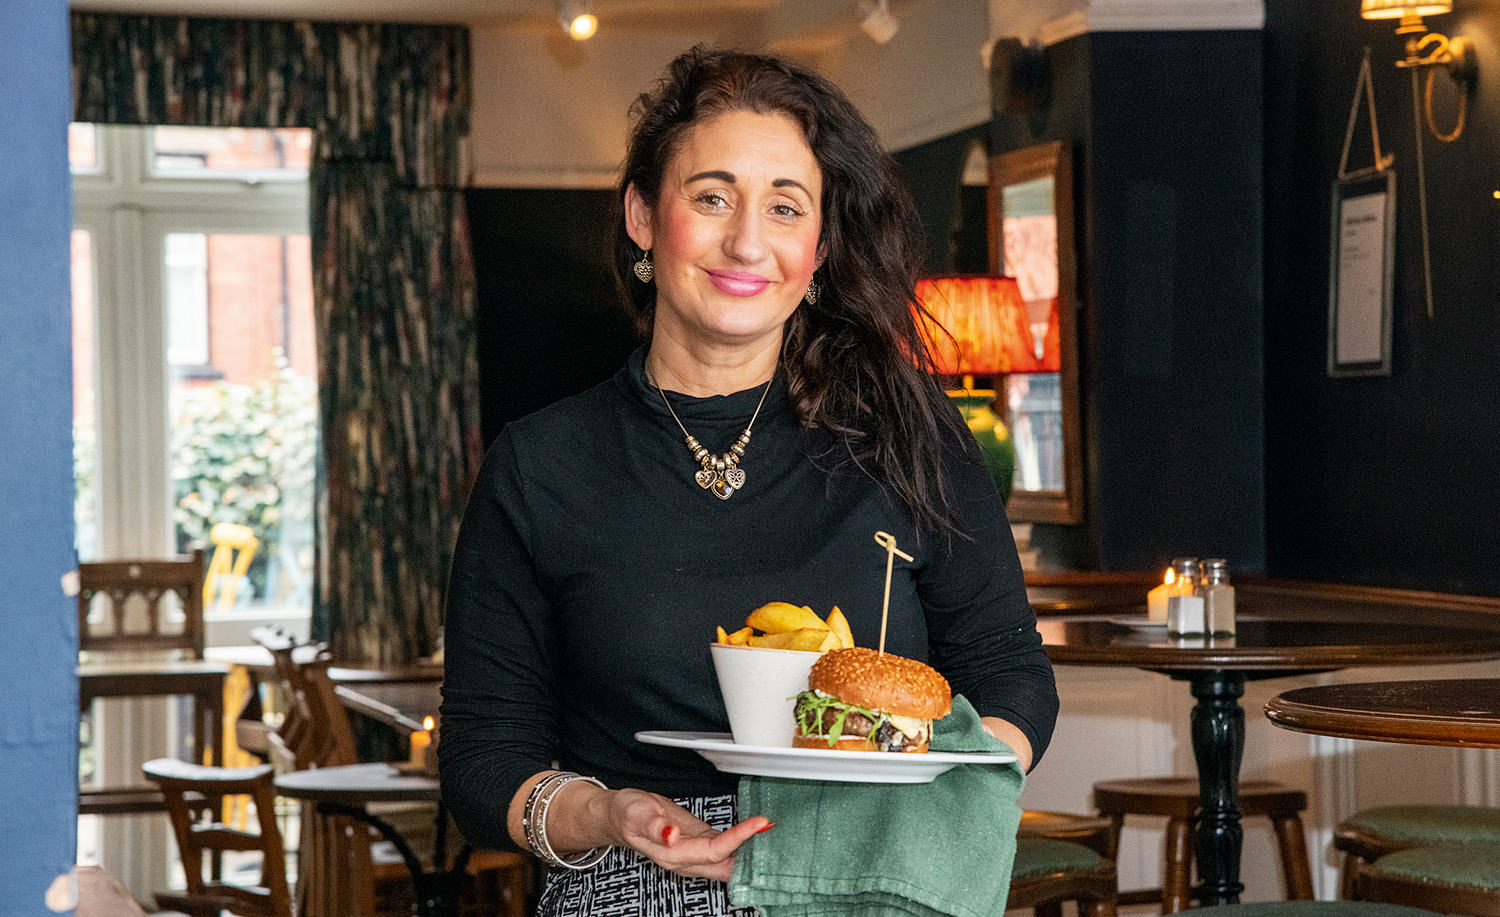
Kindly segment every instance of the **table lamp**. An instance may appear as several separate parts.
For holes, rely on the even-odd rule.
[[[994,409],[996,394],[992,389],[975,389],[972,377],[1058,371],[1058,349],[1050,343],[1055,336],[1055,303],[1043,355],[1037,355],[1025,301],[1015,278],[994,276],[948,276],[923,279],[917,283],[918,318],[937,373],[962,377],[962,387],[949,392],[978,441],[1003,501],[1009,499],[1016,465],[1016,452],[1008,427]]]

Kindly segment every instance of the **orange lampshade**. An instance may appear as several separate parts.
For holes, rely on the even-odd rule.
[[[941,328],[922,318],[922,330],[938,373],[956,375],[987,375],[1056,371],[1056,366],[1046,367],[1048,360],[1038,357],[1025,302],[1015,278],[986,276],[933,277],[919,281],[916,288],[917,299]]]

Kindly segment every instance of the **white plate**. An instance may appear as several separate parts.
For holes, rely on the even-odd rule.
[[[1136,630],[1151,631],[1166,631],[1167,627],[1166,621],[1158,622],[1149,621],[1145,616],[1117,616],[1106,618],[1109,622]]]
[[[637,732],[635,738],[642,743],[694,750],[725,772],[751,775],[842,782],[877,783],[925,783],[959,764],[1003,764],[1017,761],[1015,754],[930,752],[921,754],[866,752],[842,750],[736,745],[729,733],[660,731]]]

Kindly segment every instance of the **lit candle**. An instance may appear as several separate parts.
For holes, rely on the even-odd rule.
[[[409,764],[416,768],[426,768],[426,753],[431,741],[431,735],[430,731],[433,727],[433,717],[426,717],[423,723],[424,729],[412,733],[410,739],[410,753]]]
[[[1174,589],[1175,573],[1169,566],[1166,571],[1163,584],[1150,590],[1148,594],[1148,622],[1163,624],[1167,623],[1168,601],[1170,596],[1177,593]]]

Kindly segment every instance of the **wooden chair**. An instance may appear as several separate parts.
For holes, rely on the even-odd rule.
[[[173,759],[155,759],[142,766],[145,776],[162,789],[188,885],[186,895],[156,894],[157,905],[165,909],[179,911],[195,917],[219,917],[221,911],[230,911],[242,917],[292,917],[291,897],[286,874],[286,855],[281,833],[276,821],[273,770],[270,765],[231,769],[190,764]],[[212,857],[234,851],[259,851],[262,856],[261,874],[255,886],[241,886],[224,882],[219,876],[204,877],[205,853]],[[244,795],[252,798],[259,825],[258,834],[232,828],[217,820],[200,821],[200,812],[219,813],[226,797]]]
[[[364,917],[410,914],[413,900],[408,870],[392,848],[370,826],[349,817],[319,815],[311,805],[303,807],[302,855],[298,883],[299,913],[307,917],[352,913]],[[284,634],[258,630],[251,637],[271,652],[284,712],[281,723],[270,738],[274,760],[289,768],[324,767],[357,763],[358,757],[352,727],[328,670],[332,662],[323,646],[299,646]],[[499,851],[472,851],[465,862],[466,904],[497,908],[509,917],[523,917],[530,892],[532,859],[522,854]],[[425,859],[436,849],[436,811],[432,805],[394,803],[370,809],[398,830]],[[454,829],[445,840],[446,850],[458,851],[463,842]]]
[[[1061,917],[1063,902],[1075,902],[1080,917],[1114,917],[1117,912],[1117,884],[1115,863],[1082,844],[1045,837],[1018,836],[1007,908],[1033,908],[1039,917]]]
[[[228,666],[203,661],[204,636],[202,610],[203,556],[200,550],[191,555],[167,560],[128,560],[79,564],[78,611],[79,649],[89,657],[78,669],[80,716],[88,714],[98,698],[187,696],[193,699],[191,759],[198,763],[218,763],[222,756],[223,690]],[[79,814],[112,814],[157,811],[165,809],[160,790],[138,784],[105,787],[81,786],[79,794]],[[169,613],[168,596],[176,596],[181,613],[180,624]],[[164,655],[175,652],[178,657],[143,660],[138,654]],[[127,652],[133,655],[123,661],[118,657]]]
[[[1199,787],[1196,778],[1156,777],[1097,782],[1093,789],[1095,809],[1113,822],[1107,855],[1113,860],[1117,855],[1120,835],[1126,815],[1162,816],[1167,818],[1164,860],[1165,870],[1162,889],[1120,894],[1122,905],[1162,901],[1162,914],[1179,913],[1187,909],[1192,897],[1190,885],[1193,857],[1191,830],[1199,810]],[[1306,794],[1268,781],[1242,781],[1239,786],[1240,808],[1244,817],[1270,817],[1278,839],[1285,892],[1288,900],[1303,901],[1314,899],[1309,857],[1300,813],[1307,808]]]

